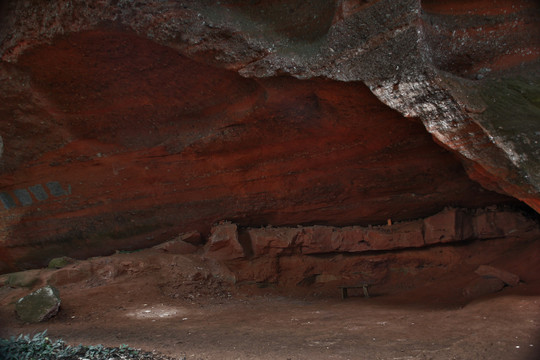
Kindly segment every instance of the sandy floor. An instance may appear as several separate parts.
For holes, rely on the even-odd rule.
[[[174,273],[168,278],[163,278],[163,272],[149,270],[108,280],[93,279],[61,286],[62,305],[60,313],[48,322],[35,325],[23,324],[16,318],[13,309],[15,299],[27,293],[28,289],[0,287],[0,336],[48,330],[50,336],[75,344],[103,344],[110,347],[125,344],[149,351],[156,350],[172,357],[192,359],[486,359],[494,360],[540,359],[540,291],[537,283],[523,283],[516,287],[505,287],[502,291],[465,303],[433,301],[436,289],[414,289],[405,293],[384,294],[374,289],[371,298],[356,296],[341,301],[337,288],[334,296],[319,298],[311,296],[290,297],[275,289],[240,288],[209,280],[194,282],[202,285],[189,290],[177,288],[179,296],[171,296]],[[452,290],[453,283],[441,282],[439,295]],[[126,254],[121,257],[122,264],[134,257],[141,258],[142,254]],[[188,262],[193,269],[201,269]]]

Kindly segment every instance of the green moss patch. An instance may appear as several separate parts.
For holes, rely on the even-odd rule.
[[[62,257],[54,258],[49,262],[48,267],[48,268],[53,269],[59,269],[64,267],[75,262],[76,260],[72,258],[64,256]]]

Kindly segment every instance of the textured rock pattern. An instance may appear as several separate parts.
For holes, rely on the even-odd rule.
[[[466,4],[456,1],[445,2],[404,0],[313,2],[306,4],[296,1],[273,1],[260,5],[231,0],[222,2],[185,1],[181,3],[142,1],[135,3],[106,1],[90,5],[85,2],[45,2],[40,6],[14,1],[5,4],[3,39],[0,48],[3,61],[15,62],[28,47],[50,41],[59,35],[100,27],[103,21],[111,21],[126,26],[140,35],[170,47],[193,59],[235,70],[246,77],[264,77],[287,74],[301,78],[324,77],[345,81],[364,81],[382,101],[408,116],[418,116],[437,140],[459,153],[469,162],[471,175],[484,183],[513,195],[536,207],[536,197],[539,191],[538,166],[538,133],[527,131],[532,127],[539,130],[533,119],[538,119],[538,48],[540,33],[538,22],[540,7],[537,2],[526,0],[501,2],[495,5],[483,0],[476,0]],[[515,106],[531,107],[509,126],[497,127],[499,113],[489,111],[490,103],[497,99]],[[522,81],[522,87],[532,87],[532,97],[514,86],[504,87],[508,81]],[[504,90],[494,95],[489,93],[492,81],[502,78]],[[505,76],[505,71],[514,68],[521,70],[529,78],[524,81],[514,73]],[[529,69],[523,69],[523,64],[533,64]]]
[[[237,227],[235,224],[227,223],[220,224],[213,227],[207,243],[205,246],[205,252],[204,257],[211,258],[218,260],[231,260],[244,257],[244,251],[239,241]]]
[[[207,234],[212,223],[224,219],[246,226],[303,224],[360,225],[427,216],[449,204],[470,207],[506,202],[510,199],[485,190],[467,178],[460,163],[448,152],[436,145],[418,122],[408,121],[382,104],[362,84],[285,78],[257,80],[245,79],[232,72],[195,63],[171,50],[123,31],[110,29],[71,35],[68,40],[27,51],[11,69],[17,74],[30,73],[33,89],[23,89],[27,97],[42,96],[29,111],[35,112],[35,118],[18,110],[15,103],[4,103],[4,115],[14,120],[0,123],[1,130],[10,134],[9,150],[2,158],[5,172],[2,177],[4,208],[0,233],[5,249],[0,256],[7,268],[26,267],[63,254],[78,258],[151,245],[172,239],[176,234],[194,230]],[[18,197],[23,190],[29,193],[25,206]],[[45,248],[35,250],[34,243],[46,244]],[[39,120],[36,129],[26,123]]]
[[[311,287],[335,290],[336,286],[346,284],[358,285],[363,282],[379,285],[404,274],[419,274],[417,281],[434,281],[431,277],[422,279],[421,272],[427,268],[451,278],[454,271],[468,270],[471,276],[461,287],[448,290],[461,293],[467,298],[474,298],[501,290],[505,285],[516,286],[521,280],[517,273],[524,276],[528,273],[527,267],[501,268],[485,265],[472,267],[468,262],[468,255],[460,259],[456,258],[457,253],[468,247],[482,246],[485,252],[483,261],[490,262],[489,249],[497,244],[509,247],[502,253],[510,253],[511,243],[527,242],[532,243],[540,233],[540,228],[537,222],[518,212],[492,208],[474,210],[448,209],[422,220],[367,227],[354,226],[350,227],[313,226],[301,227],[271,227],[239,229],[239,238],[243,240],[245,257],[227,261],[226,264],[235,275],[237,282],[257,283],[261,286],[279,285],[294,288]],[[477,220],[485,218],[488,213],[490,218],[498,220],[485,223]],[[454,268],[441,265],[447,262],[455,262]],[[448,246],[461,242],[462,247]],[[404,283],[402,291],[411,285]],[[430,251],[432,255],[424,257]]]
[[[16,313],[22,321],[30,323],[36,323],[44,321],[56,315],[58,312],[61,302],[58,290],[52,286],[47,285],[18,300],[16,304]]]
[[[37,1],[31,2],[10,0],[0,4],[0,118],[0,181],[0,272],[37,265],[61,254],[81,257],[154,244],[191,230],[208,233],[210,224],[225,218],[243,226],[309,224],[344,225],[382,223],[388,218],[403,220],[431,215],[448,205],[474,207],[510,201],[508,194],[539,210],[540,175],[538,82],[539,6],[536,1],[499,1],[496,6],[482,0],[445,2],[408,0],[271,1],[257,3],[241,1]],[[419,241],[418,229],[412,229],[405,239],[392,239],[397,242]],[[424,129],[460,159],[435,145]],[[390,235],[376,232],[377,242],[389,242]]]
[[[289,228],[252,228],[244,230],[249,241],[249,247],[252,251],[246,251],[246,256],[252,256],[256,257],[268,255],[275,256],[297,253],[308,255],[330,253],[357,253],[373,251],[384,251],[420,247],[437,244],[476,239],[490,239],[521,235],[528,232],[538,232],[539,228],[537,223],[520,213],[502,210],[483,210],[469,211],[462,209],[445,209],[444,211],[422,220],[398,223],[390,225],[363,227],[358,226],[346,227],[317,226]],[[485,222],[486,217],[498,220]]]

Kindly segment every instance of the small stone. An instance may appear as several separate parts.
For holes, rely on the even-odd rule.
[[[58,290],[50,285],[47,285],[24,297],[18,300],[16,304],[16,313],[22,321],[29,323],[36,323],[44,321],[56,315],[58,312],[61,302]]]
[[[53,258],[48,264],[48,268],[57,269],[63,268],[64,267],[75,262],[76,260],[72,258],[64,256],[64,257]]]
[[[471,299],[477,298],[486,295],[494,293],[500,291],[504,286],[504,282],[497,278],[493,277],[483,277],[475,280],[468,284],[463,290],[463,294],[466,298]]]

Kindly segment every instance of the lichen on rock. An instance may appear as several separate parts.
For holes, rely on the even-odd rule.
[[[16,310],[17,314],[22,321],[30,323],[36,323],[44,321],[56,315],[60,307],[61,302],[58,290],[52,286],[47,285],[18,300],[16,304]]]
[[[62,257],[54,258],[49,261],[48,268],[55,269],[59,269],[64,267],[75,262],[76,260],[72,258],[64,256]]]

